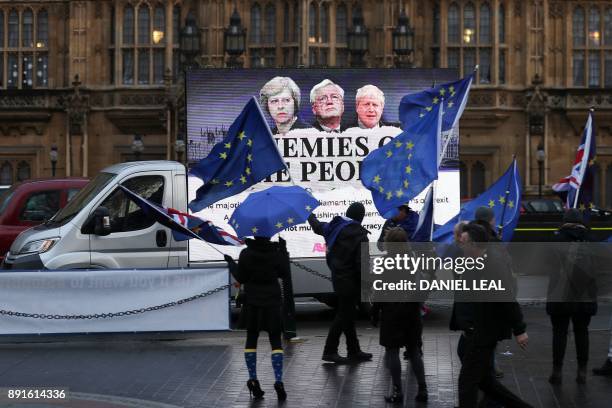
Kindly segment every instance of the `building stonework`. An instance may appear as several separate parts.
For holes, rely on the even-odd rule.
[[[200,34],[200,51],[194,61],[202,68],[225,67],[229,57],[224,51],[224,33],[235,6],[246,29],[246,51],[238,60],[245,67],[348,67],[358,63],[348,50],[346,30],[353,26],[353,17],[360,8],[369,34],[365,62],[368,67],[391,68],[397,63],[391,36],[403,9],[414,31],[414,51],[410,56],[410,66],[456,68],[460,76],[468,74],[477,63],[480,67],[461,123],[462,197],[474,196],[498,177],[516,154],[528,194],[537,192],[539,177],[536,151],[539,145],[545,148],[544,191],[569,171],[589,108],[594,106],[598,148],[596,201],[602,206],[612,207],[612,1],[492,0],[423,0],[335,1],[318,0],[156,1],[121,0],[75,1],[0,1],[0,184],[10,184],[26,177],[51,177],[50,151],[53,145],[58,149],[57,176],[92,176],[109,164],[136,158],[131,148],[135,135],[141,135],[144,147],[139,159],[178,159],[175,142],[181,128],[182,99],[180,33],[188,17],[194,18]]]

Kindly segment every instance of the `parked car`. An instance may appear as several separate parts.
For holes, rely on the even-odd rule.
[[[0,195],[1,197],[2,193],[9,189],[12,186],[8,185],[0,185]]]
[[[14,240],[22,231],[39,224],[49,219],[59,210],[81,189],[89,182],[87,178],[65,178],[63,179],[30,180],[19,183],[0,193],[0,262],[4,257]]]

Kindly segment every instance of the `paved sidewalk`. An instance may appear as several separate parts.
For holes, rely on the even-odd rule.
[[[59,405],[8,402],[0,397],[0,407],[35,407],[60,406],[80,408],[147,407],[156,408],[185,407],[264,407],[277,405],[270,362],[270,350],[265,332],[260,338],[258,361],[258,376],[266,393],[265,400],[253,403],[246,387],[247,373],[243,359],[244,332],[156,335],[109,335],[31,338],[26,343],[0,339],[0,387],[44,387],[69,388],[72,400]],[[284,379],[289,396],[285,407],[385,407],[383,396],[389,392],[389,379],[383,364],[383,350],[378,344],[378,332],[363,321],[358,325],[362,349],[375,353],[372,361],[356,365],[340,366],[325,364],[320,360],[327,327],[332,314],[324,311],[301,313],[298,329],[305,342],[286,346]],[[505,373],[502,382],[536,407],[565,407],[598,408],[610,407],[612,398],[612,378],[589,376],[587,385],[579,386],[574,382],[576,365],[573,338],[569,338],[563,387],[552,387],[547,381],[551,364],[551,328],[542,306],[524,307],[530,341],[528,352],[520,351],[513,341],[505,341],[497,351],[498,364]],[[424,349],[427,380],[430,394],[430,402],[416,406],[454,407],[457,396],[456,385],[460,366],[455,353],[458,334],[447,331],[449,309],[435,309],[425,322]],[[612,307],[607,305],[602,307],[591,325],[591,366],[599,366],[607,353],[608,335],[607,326]],[[406,406],[415,407],[416,383],[404,364]]]

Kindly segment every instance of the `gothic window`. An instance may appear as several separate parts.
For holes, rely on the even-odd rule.
[[[265,10],[265,25],[264,42],[267,44],[274,44],[276,41],[276,7],[272,4],[267,4]]]
[[[13,182],[13,170],[12,165],[8,162],[4,162],[0,168],[0,185],[11,185]]]
[[[329,38],[330,22],[330,2],[323,2],[311,1],[308,7],[308,41],[309,45],[308,58],[308,62],[311,67],[317,66],[322,67],[328,66],[330,53],[329,46],[330,36]],[[346,45],[342,44],[337,54],[341,54],[344,52],[345,46]],[[344,57],[341,55],[340,60]]]
[[[505,17],[504,5],[500,4],[497,10],[492,9],[490,1],[479,0],[481,1],[454,1],[447,6],[447,33],[446,38],[441,38],[439,26],[440,17],[439,7],[437,3],[433,5],[433,44],[434,66],[443,66],[460,70],[460,76],[468,76],[477,64],[479,68],[476,74],[475,84],[494,84],[496,80],[494,73],[497,69],[497,80],[501,83],[505,83],[506,70]],[[493,36],[493,24],[497,20],[498,28],[499,42],[494,45]],[[440,61],[438,43],[441,48],[446,48],[446,61]],[[496,47],[499,51],[499,60],[494,61],[493,57]]]
[[[285,42],[289,42],[291,37],[290,32],[291,32],[290,27],[291,26],[290,21],[291,21],[290,16],[290,7],[289,2],[285,1],[283,5],[283,41]]]
[[[282,49],[282,66],[287,67],[294,67],[298,66],[298,61],[299,53],[297,41],[298,39],[298,32],[300,25],[300,18],[299,5],[298,1],[292,1],[286,0],[283,4],[283,42],[281,45]],[[273,61],[277,61],[275,57]]]
[[[476,197],[480,194],[485,191],[486,187],[485,186],[485,167],[483,163],[477,160],[471,167],[471,196]]]
[[[317,13],[316,6],[314,2],[311,2],[309,6],[309,42],[313,43],[316,42],[317,35],[316,34]]]
[[[261,41],[261,8],[257,2],[251,7],[250,16],[250,42],[254,44],[259,44]]]
[[[573,9],[572,18],[572,34],[573,40],[572,65],[573,86],[585,86],[598,88],[603,86],[608,87],[612,85],[612,9],[598,4],[589,7],[577,6]]]
[[[342,3],[338,5],[336,12],[336,43],[342,44],[346,44],[347,40],[348,20],[346,4]]]
[[[250,41],[249,45],[250,61],[250,67],[272,67],[276,66],[276,8],[274,2],[268,2],[261,5],[255,2],[251,8],[250,20],[251,26]]]
[[[469,198],[468,183],[468,173],[466,164],[462,161],[459,163],[460,177],[460,196],[462,199],[465,198]]]
[[[123,18],[123,45],[130,45],[134,43],[134,10],[131,5],[127,5],[124,9]]]
[[[17,166],[17,181],[23,181],[31,178],[31,171],[29,163],[25,161],[21,161]]]
[[[19,89],[28,89],[36,87],[48,87],[48,14],[44,8],[27,8],[20,9],[0,9],[0,88]]]
[[[320,42],[325,43],[329,43],[329,4],[325,3],[320,6],[320,33],[319,39],[320,37]]]

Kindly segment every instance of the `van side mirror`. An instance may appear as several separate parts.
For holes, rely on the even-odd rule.
[[[95,235],[102,236],[108,236],[111,232],[110,217],[108,209],[102,206],[96,209],[93,214],[93,219],[94,227],[93,231]]]

